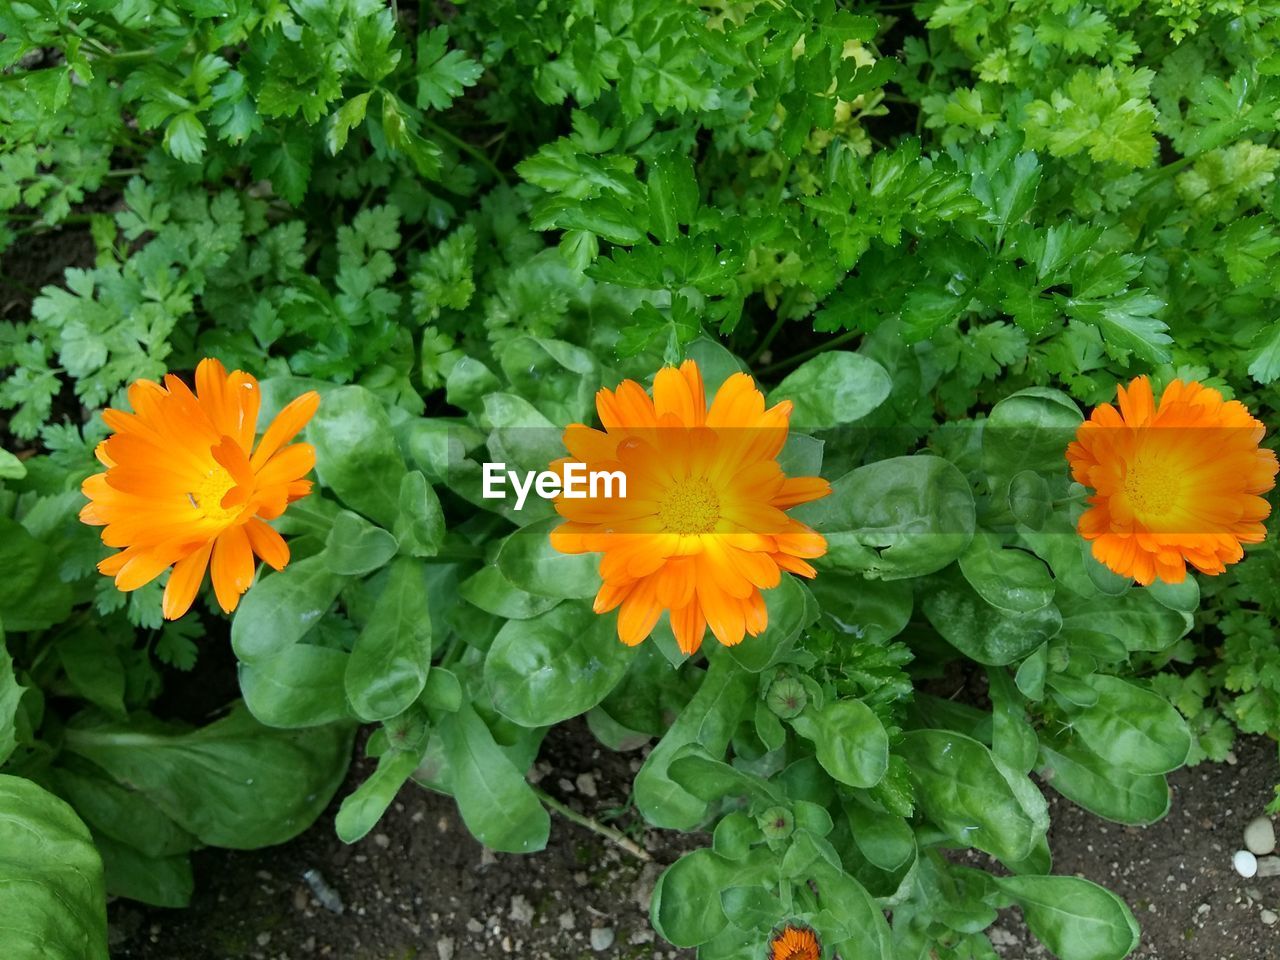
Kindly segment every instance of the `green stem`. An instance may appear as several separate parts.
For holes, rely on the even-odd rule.
[[[757,370],[756,376],[764,375],[804,361],[823,352],[848,342],[862,335],[862,331],[852,330],[841,334],[821,345],[784,359]]]
[[[429,129],[435,134],[469,155],[488,170],[504,187],[509,185],[507,179],[485,153],[441,126],[428,120],[423,120],[424,126]]]
[[[619,831],[581,814],[557,800],[538,787],[531,787],[543,804],[567,819],[604,838],[638,859],[647,862],[653,860],[649,853]]]

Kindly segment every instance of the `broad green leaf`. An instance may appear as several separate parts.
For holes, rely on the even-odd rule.
[[[987,669],[989,681],[989,693],[992,703],[992,748],[993,754],[1018,773],[1027,774],[1034,768],[1038,753],[1038,740],[1034,729],[1028,721],[1022,695],[1006,671],[998,667]]]
[[[826,351],[803,364],[785,378],[768,396],[768,403],[772,405],[782,400],[790,400],[794,405],[790,423],[803,432],[823,430],[858,421],[877,408],[888,396],[892,385],[888,374],[879,363],[861,354],[844,351]]]
[[[461,815],[471,833],[486,846],[498,852],[529,853],[544,849],[549,835],[550,817],[523,776],[497,745],[489,728],[470,705],[464,703],[460,709],[441,720],[440,729],[451,775],[451,787]]]
[[[484,611],[507,620],[526,620],[544,613],[563,601],[559,599],[531,593],[518,588],[507,579],[497,566],[485,566],[459,585],[459,594],[463,599]]]
[[[344,843],[353,843],[364,837],[373,828],[394,799],[399,790],[417,767],[420,759],[418,751],[391,750],[380,756],[375,771],[349,795],[344,798],[335,819],[335,832]]]
[[[857,800],[848,800],[842,806],[848,820],[853,840],[864,857],[875,866],[886,871],[896,871],[914,856],[917,850],[915,833],[904,817],[878,810]]]
[[[194,878],[189,857],[185,854],[157,857],[149,856],[136,848],[109,837],[95,833],[93,839],[103,862],[106,892],[109,897],[124,897],[154,906],[177,908],[188,906],[194,887]]]
[[[918,787],[918,800],[926,815],[951,838],[964,846],[978,848],[1009,864],[1029,858],[1048,828],[1048,809],[1042,796],[1026,777],[1001,767],[984,744],[958,733],[942,730],[915,730],[905,733],[898,751],[906,760]]]
[[[656,826],[684,830],[692,829],[703,821],[707,813],[707,803],[690,794],[672,779],[668,769],[672,760],[686,744],[698,743],[713,757],[723,754],[737,725],[746,714],[757,680],[755,676],[741,669],[729,657],[719,657],[712,660],[697,692],[649,755],[635,779],[634,792],[636,807],[647,820]]]
[[[1069,639],[1076,631],[1105,633],[1122,641],[1129,651],[1161,652],[1168,649],[1191,630],[1192,618],[1188,613],[1170,608],[1158,600],[1147,590],[1130,590],[1122,596],[1110,598],[1105,604],[1074,599],[1060,604],[1063,617],[1063,639]]]
[[[124,699],[127,681],[125,668],[116,649],[101,632],[91,627],[83,627],[73,631],[60,639],[55,646],[68,680],[77,693],[91,703],[119,716],[126,714]]]
[[[201,846],[196,838],[180,827],[144,795],[113,780],[93,764],[70,752],[64,752],[50,770],[53,788],[76,809],[78,814],[92,830],[97,843],[105,835],[149,858],[164,859],[189,852]]]
[[[813,742],[817,758],[827,772],[838,781],[852,787],[869,788],[879,782],[889,767],[889,741],[883,726],[873,711],[859,700],[844,699],[826,703],[821,709],[810,709],[790,721],[797,733]]]
[[[406,473],[401,484],[399,499],[400,514],[394,527],[394,534],[402,551],[416,557],[431,557],[437,554],[446,534],[443,510],[438,497],[422,472],[414,470]]]
[[[70,806],[29,780],[0,773],[0,919],[6,956],[15,960],[108,960],[103,865],[89,832]]]
[[[550,726],[585,712],[601,702],[626,673],[635,651],[618,641],[613,618],[597,615],[586,602],[562,602],[553,609],[527,620],[509,620],[498,633],[484,662],[484,679],[495,709],[511,720],[526,727]]]
[[[332,726],[303,731],[283,731],[262,726],[239,704],[229,715],[202,728],[183,730],[135,713],[130,723],[100,722],[88,717],[67,727],[66,748],[96,764],[116,780],[142,793],[172,820],[206,844],[246,850],[281,843],[299,834],[317,818],[343,779],[350,756],[352,732],[347,726]]]
[[[850,634],[867,643],[881,644],[901,634],[911,619],[913,604],[913,590],[909,581],[887,581],[867,580],[858,575],[827,571],[810,583],[809,588],[819,604],[825,622],[831,622],[841,633]]]
[[[336,515],[328,536],[323,554],[325,565],[331,573],[344,576],[362,576],[380,568],[394,556],[398,548],[397,540],[391,533],[371,523],[352,511],[342,510]]]
[[[360,386],[346,386],[328,392],[306,430],[307,437],[316,447],[317,463],[316,472],[324,486],[331,490],[347,505],[387,529],[393,529],[398,516],[400,487],[406,469],[395,443],[392,427],[386,409],[374,394]]]
[[[829,555],[818,561],[823,566],[888,580],[915,577],[938,571],[953,561],[968,547],[975,529],[975,506],[968,482],[956,467],[942,458],[924,455],[885,459],[854,470],[834,483],[831,496],[796,508],[791,514],[828,537]]]
[[[385,720],[404,711],[422,692],[431,662],[432,646],[431,621],[422,564],[413,558],[401,557],[391,564],[371,615],[356,640],[345,669],[345,691],[355,714],[364,721]]]
[[[1074,402],[1060,391],[1041,387],[1030,387],[1004,398],[993,407],[982,431],[982,461],[986,474],[1006,484],[1016,474],[1028,470],[1052,476],[1066,474],[1065,452],[1082,420],[1082,415]]]
[[[8,451],[0,447],[0,480],[19,480],[27,476],[27,468],[23,461]]]
[[[0,568],[6,572],[0,579],[0,621],[6,629],[13,632],[45,629],[65,619],[70,612],[72,600],[71,590],[58,575],[54,554],[48,545],[35,537],[20,523],[0,516]]]
[[[1170,772],[1185,764],[1191,745],[1191,734],[1183,717],[1167,700],[1150,690],[1113,676],[1095,674],[1085,680],[1098,694],[1097,703],[1070,715],[1070,723],[1081,740],[1102,759],[1133,774],[1154,775]]]
[[[565,341],[520,335],[500,345],[498,356],[501,367],[513,389],[530,402],[554,425],[589,421],[594,411],[594,396],[601,384],[600,364],[590,352]],[[559,443],[561,431],[552,427],[548,437]]]
[[[518,588],[545,597],[575,599],[593,597],[600,588],[601,580],[597,570],[600,558],[592,554],[563,554],[551,546],[549,533],[564,521],[556,516],[533,523],[514,532],[503,541],[497,553],[496,564],[503,575]]]
[[[974,661],[988,665],[1002,665],[1015,662],[1058,633],[1063,620],[1055,606],[1049,605],[1027,613],[1006,612],[993,607],[964,584],[954,583],[950,586],[944,587],[924,598],[923,609],[929,621],[944,639]]]
[[[1139,927],[1127,905],[1114,894],[1091,881],[1078,877],[1025,875],[1012,877],[997,877],[994,882],[1021,907],[1028,926],[1059,960],[1121,960],[1135,949],[1139,940]]]
[[[351,719],[352,715],[345,694],[345,676],[351,656],[345,651],[306,643],[290,646],[273,655],[239,664],[239,683],[246,705],[255,718],[268,726],[286,729],[314,727]]]
[[[727,653],[745,670],[759,672],[774,664],[788,653],[791,643],[803,629],[818,617],[817,605],[807,587],[796,578],[783,572],[778,586],[763,592],[768,618],[768,626],[756,637],[747,636],[741,643],[727,649]]]
[[[1171,803],[1169,787],[1164,775],[1143,775],[1133,774],[1108,763],[1077,742],[1042,742],[1039,773],[1042,779],[1066,798],[1100,817],[1120,823],[1135,825],[1144,825],[1160,821],[1167,813]]]
[[[3,623],[0,623],[0,765],[1,767],[17,747],[16,717],[23,694],[27,688],[17,682],[14,664],[5,647]]]
[[[236,611],[231,626],[232,647],[240,661],[247,663],[273,656],[296,644],[330,608],[345,582],[345,578],[330,572],[323,554],[293,562],[282,571],[266,576],[244,595]]]
[[[999,538],[991,534],[977,534],[965,553],[958,558],[959,568],[963,576],[980,596],[990,605],[1012,613],[1028,613],[1046,607],[1054,598],[1055,586],[1046,565],[1032,554],[1015,548],[1003,548]]]
[[[782,798],[778,791],[765,780],[712,756],[697,743],[685,744],[670,763],[667,770],[670,778],[692,795],[709,802],[726,797],[744,796],[775,804],[780,803]]]
[[[672,944],[682,947],[694,947],[708,942],[724,930],[729,922],[721,905],[719,891],[738,885],[740,878],[751,877],[763,868],[762,855],[743,861],[730,861],[703,847],[684,855],[667,869],[659,878],[651,899],[650,915],[655,930]]]

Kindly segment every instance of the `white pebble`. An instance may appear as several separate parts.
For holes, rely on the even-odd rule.
[[[1240,850],[1235,853],[1233,857],[1233,865],[1237,873],[1244,878],[1251,878],[1255,876],[1258,868],[1257,860],[1254,854],[1246,850]]]
[[[1280,919],[1274,911],[1268,910],[1263,910],[1260,915],[1262,922],[1266,925],[1270,926],[1276,924],[1278,919]]]
[[[602,952],[609,949],[613,945],[615,938],[615,932],[611,927],[592,928],[590,935],[590,943],[593,950],[597,952]]]
[[[1250,822],[1246,828],[1244,834],[1245,846],[1256,855],[1264,855],[1272,853],[1276,848],[1276,835],[1274,827],[1270,819],[1266,817],[1259,817]]]

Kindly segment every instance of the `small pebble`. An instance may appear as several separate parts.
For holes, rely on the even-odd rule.
[[[1270,926],[1275,925],[1280,918],[1276,912],[1266,909],[1261,912],[1260,917],[1264,924]]]
[[[1259,817],[1250,822],[1244,832],[1244,842],[1248,850],[1257,855],[1264,855],[1272,853],[1276,848],[1276,835],[1274,827],[1270,819],[1265,817]]]
[[[1246,850],[1240,850],[1235,853],[1233,857],[1233,865],[1237,873],[1246,879],[1254,877],[1257,873],[1258,866],[1256,858],[1254,854]]]
[[[452,960],[455,949],[455,943],[452,937],[441,937],[435,942],[439,960]]]
[[[615,938],[615,933],[612,927],[599,927],[591,929],[590,939],[590,943],[593,950],[597,952],[602,952],[609,949],[613,945]]]
[[[597,789],[594,777],[591,773],[582,773],[577,776],[575,780],[575,785],[579,793],[589,798],[597,798]]]

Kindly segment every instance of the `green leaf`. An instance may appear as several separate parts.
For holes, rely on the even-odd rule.
[[[70,806],[31,781],[0,773],[0,904],[6,955],[14,960],[107,960],[107,930],[102,862],[88,831]]]
[[[346,386],[327,392],[320,407],[307,428],[307,437],[316,446],[317,460],[316,472],[323,484],[330,489],[347,505],[387,529],[393,529],[399,514],[400,487],[406,471],[395,442],[390,420],[383,404],[370,391],[358,386]]]
[[[964,584],[952,581],[952,585],[943,587],[928,595],[923,602],[923,609],[934,629],[949,643],[970,658],[980,663],[995,666],[1012,663],[1026,656],[1042,643],[1057,635],[1062,628],[1062,617],[1056,606],[1049,605],[1023,613],[1003,611],[991,605]]]
[[[520,589],[510,582],[496,566],[485,566],[461,583],[458,594],[465,600],[480,609],[506,620],[525,620],[539,616],[562,602],[559,598],[541,596]]]
[[[1140,361],[1151,364],[1167,363],[1171,357],[1168,347],[1173,341],[1167,332],[1168,326],[1154,315],[1165,307],[1164,301],[1138,288],[1110,298],[1090,300],[1073,298],[1065,300],[1064,308],[1068,315],[1097,327],[1109,347],[1123,358],[1131,353]]]
[[[955,841],[966,847],[975,847],[993,855],[1007,865],[1028,859],[1048,830],[1048,810],[1042,795],[1027,778],[1002,766],[982,743],[955,732],[943,730],[915,730],[905,733],[898,751],[906,760],[918,787],[917,796],[926,816]]]
[[[805,584],[796,578],[784,573],[776,587],[763,592],[768,618],[768,626],[756,637],[747,637],[740,643],[724,651],[746,670],[757,673],[775,664],[787,656],[791,644],[804,628],[818,618],[818,607]]]
[[[388,808],[403,785],[417,767],[421,758],[418,751],[390,750],[379,757],[376,769],[354,792],[345,797],[335,818],[335,832],[344,843],[355,843],[369,833]]]
[[[1139,775],[1155,775],[1170,772],[1185,764],[1191,745],[1191,736],[1185,720],[1167,700],[1152,691],[1114,676],[1095,674],[1085,680],[1098,694],[1097,703],[1070,715],[1070,723],[1082,741],[1102,759],[1131,773]]]
[[[0,624],[10,631],[27,631],[44,629],[62,621],[69,615],[72,601],[71,591],[58,575],[55,556],[49,545],[35,538],[20,523],[0,517],[0,569],[4,569],[4,576],[0,578]]]
[[[529,853],[543,849],[549,836],[550,818],[524,777],[497,745],[488,727],[469,704],[464,703],[456,713],[448,714],[441,722],[440,729],[452,777],[452,789],[461,815],[471,833],[486,846],[498,852]]]
[[[86,718],[68,725],[65,748],[96,764],[113,778],[139,792],[185,830],[205,844],[247,850],[281,843],[299,834],[319,816],[342,781],[350,756],[352,732],[348,727],[331,726],[302,731],[283,731],[261,726],[241,704],[226,717],[199,729],[182,730],[135,713],[129,723],[99,722]]]
[[[1158,822],[1168,813],[1171,801],[1169,786],[1164,775],[1136,775],[1110,764],[1075,741],[1055,742],[1042,742],[1039,773],[1043,780],[1066,798],[1100,817],[1116,822],[1133,825],[1144,825]]]
[[[672,829],[689,830],[700,824],[707,815],[707,803],[690,794],[671,778],[668,767],[681,748],[691,743],[701,744],[711,756],[722,756],[739,721],[745,716],[757,681],[754,675],[742,670],[727,656],[712,660],[698,690],[646,759],[635,779],[634,792],[636,806],[645,819],[656,826]]]
[[[679,226],[692,224],[699,202],[699,190],[691,158],[685,153],[666,153],[648,163],[648,195],[651,233],[664,243],[673,240],[679,235]]]
[[[327,539],[323,556],[326,567],[332,573],[344,576],[362,576],[382,567],[394,556],[398,548],[397,540],[391,533],[371,523],[352,511],[342,510],[335,517]]]
[[[1032,554],[1015,548],[1004,548],[999,538],[990,534],[978,534],[958,561],[960,572],[982,599],[992,606],[1011,613],[1028,613],[1042,609],[1053,601],[1055,586],[1046,565]]]
[[[772,405],[782,400],[791,400],[794,405],[791,420],[792,428],[804,432],[823,430],[860,420],[879,407],[889,395],[892,385],[889,375],[879,363],[861,354],[843,351],[826,351],[803,364],[785,378],[768,396],[768,403]]]
[[[366,91],[351,98],[336,111],[330,121],[325,137],[325,144],[331,154],[336,155],[345,147],[350,131],[364,121],[371,92]]]
[[[446,27],[440,26],[418,35],[417,76],[417,107],[444,110],[469,87],[475,85],[483,74],[485,68],[458,49],[446,51],[448,32]]]
[[[552,517],[525,526],[508,536],[499,548],[495,562],[502,574],[518,588],[532,594],[560,599],[582,599],[595,596],[602,582],[597,571],[599,558],[591,554],[564,554],[552,548],[549,533],[564,521],[559,517]]]
[[[189,857],[185,854],[162,857],[151,857],[131,846],[95,833],[93,838],[103,863],[107,895],[111,897],[124,897],[154,906],[177,908],[188,906],[194,889],[194,878]]]
[[[1005,397],[994,406],[982,429],[982,467],[989,477],[1007,484],[1011,478],[1025,470],[1052,476],[1066,474],[1065,452],[1083,418],[1076,404],[1060,391],[1039,387],[1031,387]]]
[[[878,783],[889,769],[889,743],[886,731],[874,712],[860,700],[845,699],[826,703],[820,710],[811,709],[790,721],[798,734],[813,742],[817,758],[825,770],[838,781],[852,787],[869,788]]]
[[[0,480],[21,480],[27,475],[27,468],[23,461],[8,451],[0,448]]]
[[[444,540],[446,530],[443,509],[435,492],[421,472],[414,470],[405,474],[401,484],[399,499],[400,514],[395,525],[394,534],[402,550],[416,557],[431,557],[437,554]]]
[[[204,154],[206,137],[205,127],[194,112],[188,111],[177,114],[172,118],[166,127],[163,142],[165,149],[176,159],[185,163],[199,163]]]
[[[27,688],[17,682],[14,664],[5,647],[3,623],[0,623],[0,767],[11,756],[18,743],[17,736],[16,719],[22,697]]]
[[[415,701],[424,688],[432,655],[432,630],[422,563],[411,558],[400,557],[390,567],[370,618],[357,638],[345,670],[345,689],[354,713],[364,721],[385,720],[401,713]]]
[[[345,676],[350,657],[345,651],[299,642],[272,654],[239,664],[239,683],[246,705],[256,719],[269,726],[288,729],[315,727],[351,719],[351,713],[345,695]]]
[[[995,877],[995,883],[1021,907],[1028,926],[1059,960],[1121,960],[1135,949],[1139,940],[1139,927],[1127,905],[1114,894],[1091,881],[1078,877],[1025,875],[1012,877]]]
[[[651,920],[656,931],[668,941],[678,947],[694,947],[709,942],[728,925],[718,892],[735,885],[736,877],[750,874],[750,867],[740,862],[730,861],[704,848],[687,853],[668,868],[659,878],[651,899]]]
[[[246,663],[278,654],[298,642],[330,608],[346,579],[331,572],[323,554],[293,562],[284,570],[263,578],[242,599],[232,620],[231,633],[232,646],[238,658]]]
[[[618,641],[613,620],[594,613],[588,602],[565,602],[531,619],[510,620],[500,629],[484,661],[484,680],[495,708],[509,719],[525,727],[549,726],[586,712],[601,702],[624,676],[636,652]]]
[[[858,468],[834,482],[831,496],[796,508],[791,514],[828,537],[829,555],[819,560],[821,566],[861,573],[869,578],[891,580],[922,576],[947,566],[968,548],[976,526],[974,500],[967,481],[955,466],[940,457],[921,455],[882,460]]]

